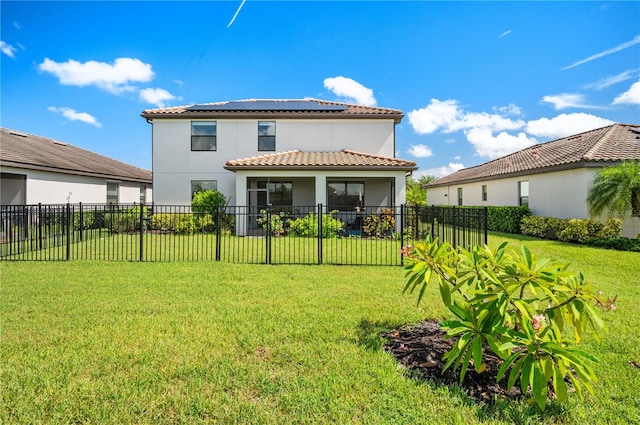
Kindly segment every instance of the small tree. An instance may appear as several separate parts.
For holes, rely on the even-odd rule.
[[[403,248],[407,281],[405,291],[419,290],[418,304],[424,296],[427,285],[434,279],[439,287],[441,300],[454,316],[441,324],[448,338],[457,338],[450,351],[444,356],[445,368],[459,369],[461,382],[470,364],[478,374],[486,370],[485,355],[490,350],[504,360],[497,374],[498,381],[507,376],[508,389],[518,382],[524,395],[530,390],[540,410],[545,408],[550,382],[558,401],[563,402],[567,397],[569,381],[581,398],[583,388],[593,394],[593,384],[597,379],[590,363],[598,360],[593,355],[564,342],[563,328],[572,328],[576,344],[589,326],[597,333],[605,325],[594,307],[614,304],[600,301],[582,274],[569,273],[567,265],[536,259],[524,245],[519,254],[506,252],[506,242],[495,250],[486,247],[476,247],[471,250],[455,249],[449,244],[429,240]]]
[[[192,200],[192,212],[198,217],[203,218],[208,215],[211,217],[212,223],[215,225],[217,219],[218,207],[223,207],[226,203],[226,199],[224,195],[216,190],[205,190],[207,191],[196,192]]]

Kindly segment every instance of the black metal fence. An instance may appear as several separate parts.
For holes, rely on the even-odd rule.
[[[89,259],[115,261],[221,261],[239,263],[294,264],[397,265],[402,265],[401,247],[430,236],[456,245],[466,247],[487,242],[487,208],[425,207],[365,207],[351,211],[328,211],[323,204],[301,207],[272,207],[228,206],[205,212],[194,213],[189,206],[88,204],[38,205],[0,206],[0,260],[65,261],[77,259]]]

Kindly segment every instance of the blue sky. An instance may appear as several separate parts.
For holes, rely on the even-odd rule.
[[[1,107],[1,126],[59,140],[151,170],[151,127],[140,115],[142,109],[251,98],[318,98],[401,109],[406,116],[396,128],[396,157],[417,161],[420,174],[445,175],[463,167],[476,165],[531,145],[618,122],[640,125],[640,1],[572,2],[283,1],[105,2],[1,2]]]

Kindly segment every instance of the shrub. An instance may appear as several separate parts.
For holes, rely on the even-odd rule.
[[[487,223],[488,230],[514,234],[519,234],[521,231],[521,223],[524,218],[531,216],[531,212],[528,207],[516,206],[503,206],[499,207],[495,206],[489,206],[487,213],[488,214]]]
[[[208,226],[208,231],[214,231],[217,221],[218,210],[226,205],[226,199],[224,195],[216,190],[205,190],[207,191],[195,192],[191,205],[193,213],[198,217],[209,215],[211,219],[212,226]]]
[[[615,238],[596,238],[585,241],[586,245],[592,246],[600,248],[611,249],[622,251],[640,252],[640,239],[636,238],[630,238],[619,237]]]
[[[445,370],[451,367],[458,370],[462,381],[470,364],[480,374],[486,369],[484,357],[490,350],[504,360],[497,374],[497,381],[508,375],[507,384],[509,389],[518,381],[524,395],[529,388],[540,410],[545,408],[550,382],[558,402],[567,400],[567,383],[571,384],[581,398],[584,389],[593,394],[592,383],[597,380],[590,363],[598,360],[594,356],[563,341],[565,328],[572,328],[576,344],[580,341],[587,328],[591,327],[597,334],[604,324],[594,305],[613,306],[612,302],[599,300],[581,273],[569,273],[567,265],[536,259],[524,245],[519,254],[506,252],[506,242],[495,250],[477,246],[471,250],[455,249],[447,243],[429,240],[404,247],[406,284],[404,292],[419,289],[418,304],[422,300],[428,283],[435,277],[439,286],[441,300],[455,317],[442,323],[447,338],[456,338],[457,341],[444,357]]]
[[[174,226],[173,231],[178,234],[191,234],[197,232],[197,222],[196,217],[192,214],[178,214],[174,222]]]
[[[158,213],[160,214],[154,214],[151,218],[150,224],[150,228],[154,230],[169,231],[173,231],[175,227],[175,223],[177,218],[177,214]]]
[[[589,238],[589,229],[586,220],[572,219],[567,221],[567,225],[565,227],[558,235],[559,240],[568,242],[581,243]]]
[[[563,219],[552,217],[546,217],[531,216],[522,218],[521,229],[522,234],[537,237],[553,240],[582,243],[589,239],[596,238],[602,238],[619,237],[621,230],[622,222],[618,219],[610,219],[604,223],[591,219]]]
[[[284,212],[276,213],[271,213],[264,209],[260,211],[261,216],[257,218],[258,225],[259,223],[265,231],[270,231],[270,233],[276,236],[281,236],[286,232],[285,228],[288,223],[288,219],[285,218]]]
[[[621,234],[622,228],[622,220],[616,218],[612,218],[607,220],[601,232],[593,236],[600,238],[619,238]]]
[[[134,232],[140,229],[141,206],[136,206],[135,207],[121,210],[114,210],[114,212],[104,212],[104,225],[109,228],[112,232]],[[143,220],[147,218],[149,214],[147,207],[142,207]]]
[[[395,229],[395,222],[396,224],[395,216],[392,209],[387,208],[380,211],[380,213],[372,213],[364,219],[362,230],[367,234],[378,237],[383,237],[392,235]]]
[[[318,238],[318,215],[311,213],[306,216],[299,218],[291,222],[290,225],[291,230],[296,236]],[[332,215],[338,211],[333,210],[330,214],[322,214],[322,238],[330,238],[337,237],[343,227],[343,222]]]

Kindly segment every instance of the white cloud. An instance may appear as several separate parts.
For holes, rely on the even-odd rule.
[[[501,132],[494,137],[490,129],[484,128],[472,128],[467,133],[467,139],[474,147],[477,155],[491,159],[497,158],[533,145],[538,141],[528,136],[523,132],[513,135],[505,132]]]
[[[556,95],[548,95],[543,97],[541,101],[553,104],[555,110],[559,110],[569,108],[599,108],[588,104],[585,100],[584,95],[580,94],[572,93],[563,93]]]
[[[511,103],[510,105],[499,107],[495,107],[493,108],[494,112],[498,112],[505,115],[521,116],[522,114],[522,109],[516,105]]]
[[[6,55],[12,58],[15,58],[15,54],[17,50],[15,47],[9,44],[4,41],[0,41],[0,51]]]
[[[631,86],[629,90],[619,95],[614,99],[613,104],[640,104],[640,80]]]
[[[470,112],[462,114],[458,120],[451,123],[446,131],[448,132],[452,132],[477,128],[482,128],[489,129],[493,131],[515,130],[523,127],[525,123],[521,120],[515,120],[496,114],[491,114],[484,112],[478,113]]]
[[[453,100],[449,100],[441,101],[437,99],[431,99],[430,104],[426,107],[408,112],[407,116],[412,127],[417,134],[428,134],[433,133],[442,128],[447,128],[456,121],[461,113],[458,109],[457,101]]]
[[[370,106],[375,106],[377,102],[373,94],[373,90],[364,86],[355,80],[341,76],[336,76],[338,77],[326,78],[323,86],[338,96],[345,97],[351,100],[355,101],[355,103]]]
[[[601,79],[595,82],[584,85],[584,89],[588,89],[601,90],[605,88],[627,80],[634,78],[638,73],[639,69],[634,69],[628,70],[614,76],[609,76]]]
[[[108,92],[115,94],[137,90],[130,83],[148,82],[155,77],[150,64],[146,64],[136,58],[118,58],[112,63],[89,61],[82,63],[71,59],[66,62],[59,63],[47,58],[39,65],[39,70],[50,73],[58,77],[60,83],[64,85],[71,85],[83,87],[93,85]]]
[[[418,180],[422,175],[432,175],[438,177],[443,177],[453,173],[461,169],[465,168],[462,163],[450,163],[446,166],[428,169],[423,171],[414,172],[414,179]]]
[[[494,131],[513,130],[518,129],[524,126],[524,122],[520,120],[514,120],[499,114],[491,114],[484,112],[467,112],[460,108],[456,100],[449,100],[441,101],[437,99],[431,99],[430,104],[423,108],[411,111],[407,114],[410,123],[417,134],[428,134],[433,133],[439,130],[448,133],[480,127],[490,129]],[[520,110],[516,105],[509,105],[506,110],[511,114]]]
[[[409,149],[407,151],[408,154],[418,158],[424,158],[431,157],[433,154],[432,150],[427,146],[422,144],[417,144],[419,145],[410,145]]]
[[[578,113],[564,114],[564,113],[552,118],[543,118],[536,120],[528,121],[526,128],[526,132],[535,136],[547,138],[551,140],[583,132],[613,124],[612,121],[594,115],[583,113]]]
[[[461,156],[459,155],[457,155],[452,159],[456,160],[460,160],[461,158]]]
[[[177,98],[166,90],[161,88],[147,88],[140,90],[140,100],[161,107],[166,106],[166,102],[176,99]]]
[[[503,37],[511,33],[512,31],[513,30],[508,30],[499,35],[499,38]]]
[[[587,58],[574,63],[568,66],[561,68],[563,71],[583,64],[591,61],[617,52],[633,46],[640,43],[640,35],[636,35],[633,39],[627,42],[621,44],[615,47],[601,52],[593,55]]]
[[[78,112],[71,108],[65,107],[57,107],[51,106],[47,109],[52,112],[61,114],[64,117],[71,121],[80,121],[94,126],[99,128],[103,125],[98,122],[96,118],[89,114],[84,112]]]

